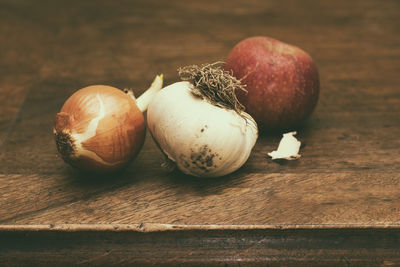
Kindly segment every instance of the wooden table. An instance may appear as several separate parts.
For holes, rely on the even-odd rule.
[[[140,1],[52,1],[2,0],[0,6],[0,265],[130,265],[174,265],[178,264],[230,266],[249,265],[355,265],[400,266],[400,2],[395,0],[284,1]],[[166,85],[177,81],[177,67],[224,60],[230,49],[240,40],[254,35],[266,35],[301,47],[313,57],[319,69],[321,81],[321,94],[317,108],[304,127],[298,130],[298,137],[305,145],[301,159],[283,164],[274,162],[266,154],[275,149],[280,139],[280,134],[261,135],[246,165],[231,176],[215,179],[200,179],[186,176],[178,172],[168,173],[159,165],[164,159],[149,135],[138,158],[122,174],[103,177],[85,176],[65,164],[57,154],[52,133],[54,116],[68,96],[78,89],[91,84],[106,84],[121,88],[133,88],[138,96],[148,86],[156,74],[164,73]]]

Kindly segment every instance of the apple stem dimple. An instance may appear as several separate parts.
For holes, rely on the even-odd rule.
[[[159,75],[157,75],[150,87],[139,97],[136,99],[136,103],[139,109],[142,113],[146,111],[151,101],[157,93],[161,90],[163,83],[163,74]]]

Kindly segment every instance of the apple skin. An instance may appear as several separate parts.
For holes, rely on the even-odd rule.
[[[246,85],[247,93],[241,91],[237,91],[237,96],[239,100],[246,108],[246,112],[250,114],[256,121],[262,131],[269,130],[286,130],[301,125],[304,121],[312,112],[317,104],[319,93],[319,77],[317,68],[312,59],[308,54],[299,48],[268,37],[257,36],[248,38],[238,43],[231,51],[226,59],[225,70],[231,71],[236,78],[242,79],[242,83]]]

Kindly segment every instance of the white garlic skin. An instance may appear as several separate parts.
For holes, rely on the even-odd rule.
[[[295,131],[287,133],[284,133],[282,138],[278,146],[278,149],[267,154],[274,160],[279,159],[294,160],[300,158],[301,156],[299,152],[301,146],[301,142],[299,141],[293,136],[297,134],[298,133]]]
[[[240,115],[235,111],[215,106],[208,101],[196,96],[191,93],[192,84],[188,82],[178,82],[164,88],[157,94],[148,107],[147,117],[148,127],[153,137],[169,159],[175,162],[177,166],[183,173],[199,177],[219,177],[232,173],[241,167],[247,160],[258,136],[257,124],[245,111]]]

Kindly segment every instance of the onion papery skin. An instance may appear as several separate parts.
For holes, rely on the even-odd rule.
[[[147,119],[148,127],[154,139],[166,156],[175,163],[179,170],[186,174],[199,177],[219,177],[232,173],[241,167],[247,160],[258,136],[257,126],[253,119],[246,113],[239,114],[233,110],[215,106],[205,99],[191,93],[192,84],[188,82],[177,82],[162,89],[148,106]]]
[[[91,172],[107,172],[119,170],[124,167],[137,156],[143,145],[145,137],[145,121],[142,113],[138,108],[135,101],[132,97],[120,90],[111,86],[99,85],[93,85],[81,89],[74,93],[64,104],[59,113],[56,114],[54,132],[58,151],[66,162],[79,169]]]

